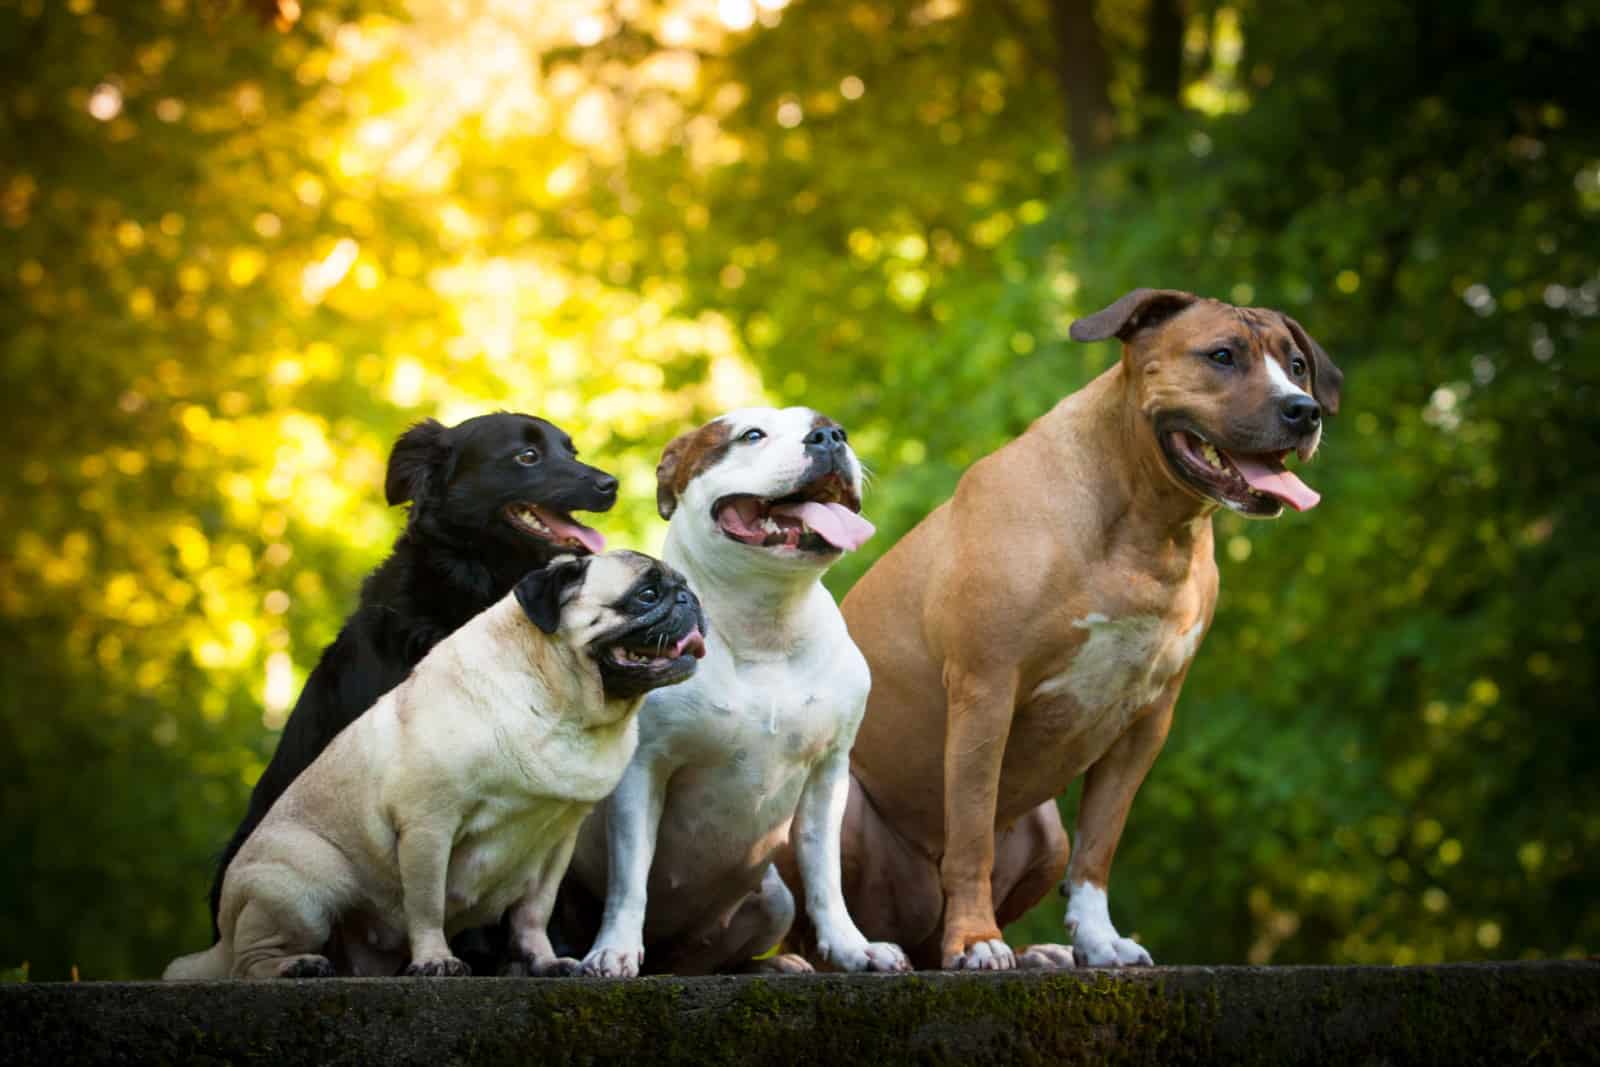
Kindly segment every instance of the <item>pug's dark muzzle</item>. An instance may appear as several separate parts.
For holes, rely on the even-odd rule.
[[[632,699],[652,689],[684,681],[694,673],[697,660],[705,655],[705,619],[698,599],[686,584],[674,583],[667,588],[658,604],[592,645],[606,695],[612,699]]]

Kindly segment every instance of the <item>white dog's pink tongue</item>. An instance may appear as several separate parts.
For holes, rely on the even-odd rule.
[[[597,555],[605,552],[605,539],[599,532],[582,524],[564,517],[553,511],[540,508],[537,512],[545,525],[559,538],[570,538],[576,540],[592,553]]]
[[[808,501],[800,503],[776,505],[770,510],[775,514],[787,515],[798,519],[834,547],[849,551],[855,550],[875,532],[875,526],[842,504]]]
[[[1272,496],[1301,512],[1317,506],[1321,496],[1275,459],[1227,452],[1226,457],[1254,490]]]

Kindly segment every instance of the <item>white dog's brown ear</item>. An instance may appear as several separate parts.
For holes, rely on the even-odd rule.
[[[1280,312],[1280,316],[1300,349],[1308,356],[1312,365],[1312,394],[1327,415],[1336,415],[1339,410],[1343,373],[1333,362],[1326,352],[1304,329],[1296,320]]]
[[[418,499],[425,494],[436,472],[447,481],[449,476],[448,467],[452,453],[449,436],[449,429],[434,419],[427,419],[413,425],[398,438],[391,452],[385,482],[386,499],[390,506]]]
[[[583,558],[562,557],[557,560],[524,576],[514,588],[516,598],[530,620],[544,633],[553,635],[559,627],[562,607],[568,598],[568,592],[584,579],[588,562]]]
[[[1116,338],[1125,342],[1139,331],[1162,322],[1198,301],[1199,297],[1189,292],[1174,290],[1140,288],[1129,292],[1107,307],[1072,323],[1069,334],[1073,341],[1090,342]]]
[[[676,509],[678,498],[696,475],[716,462],[728,450],[731,427],[725,422],[718,419],[675,437],[667,446],[657,466],[657,496],[658,512],[663,519],[670,519]]]

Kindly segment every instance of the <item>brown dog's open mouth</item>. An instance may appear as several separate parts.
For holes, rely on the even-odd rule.
[[[593,529],[556,510],[527,503],[515,503],[504,508],[504,515],[509,523],[523,532],[580,554],[587,553],[599,554],[605,550],[605,541],[602,535]]]
[[[1205,495],[1237,511],[1254,516],[1277,516],[1285,504],[1299,511],[1309,510],[1320,502],[1320,495],[1283,466],[1283,461],[1290,450],[1256,453],[1224,450],[1188,430],[1173,430],[1163,435],[1163,446],[1170,462],[1183,477]]]
[[[712,508],[713,519],[728,538],[750,546],[825,553],[855,550],[875,532],[874,526],[859,514],[860,496],[836,473],[831,473],[786,496],[768,499],[753,495],[734,495],[720,498]]]

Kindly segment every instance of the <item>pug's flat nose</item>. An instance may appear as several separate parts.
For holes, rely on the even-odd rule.
[[[690,604],[691,600],[691,596],[687,589],[681,589],[674,595],[674,602],[680,606],[686,606]]]
[[[1308,396],[1298,395],[1286,399],[1281,406],[1281,416],[1286,424],[1297,434],[1307,434],[1315,430],[1320,423],[1321,409],[1317,401]]]

